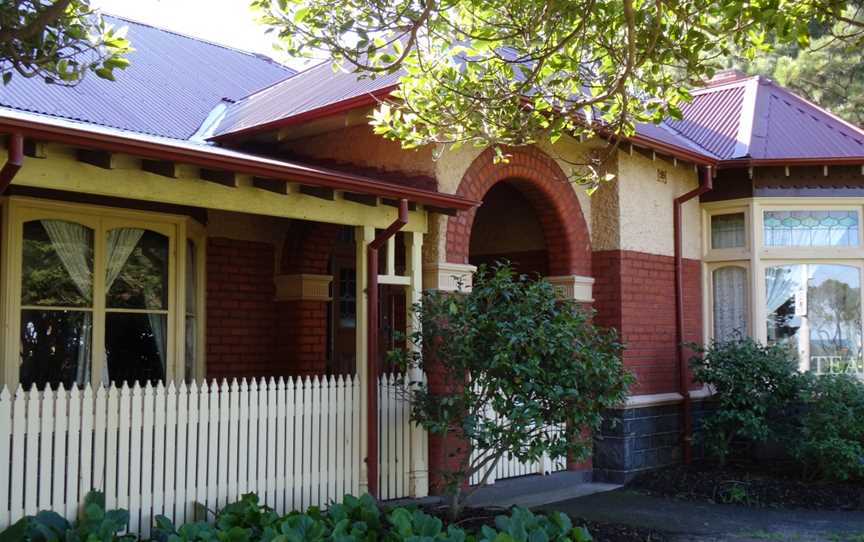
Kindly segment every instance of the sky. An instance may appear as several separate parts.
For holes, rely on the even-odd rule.
[[[91,0],[91,6],[109,14],[124,16],[138,21],[240,49],[269,56],[294,68],[304,68],[304,62],[288,58],[284,53],[274,50],[275,38],[270,34],[264,34],[265,27],[255,21],[255,17],[249,8],[250,0]]]

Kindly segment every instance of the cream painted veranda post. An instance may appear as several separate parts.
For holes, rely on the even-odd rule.
[[[405,233],[406,245],[406,270],[411,282],[406,293],[406,308],[407,312],[406,323],[408,336],[418,330],[419,322],[413,311],[414,306],[421,302],[423,277],[422,268],[422,251],[423,237],[421,233],[415,232]],[[428,469],[428,436],[425,430],[418,426],[411,425],[410,462],[409,471],[411,496],[420,497],[428,495],[429,476]],[[424,377],[422,370],[414,367],[408,376],[410,381],[421,381]],[[416,348],[410,340],[405,343]]]
[[[356,372],[360,388],[359,399],[360,421],[359,425],[360,439],[359,457],[355,458],[359,465],[359,488],[361,493],[366,493],[368,489],[368,472],[366,461],[368,454],[367,444],[368,424],[368,402],[366,393],[368,377],[367,340],[367,331],[368,323],[366,319],[368,302],[367,265],[366,247],[375,238],[375,228],[370,226],[357,226],[356,231],[356,329],[356,351],[355,360]]]

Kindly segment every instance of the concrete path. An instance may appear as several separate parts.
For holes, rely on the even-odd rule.
[[[672,534],[675,542],[747,542],[751,541],[832,542],[864,542],[864,512],[830,512],[764,509],[674,500],[649,496],[625,489],[620,489],[566,500],[542,506],[543,509],[562,511],[570,515],[592,521],[622,524],[649,528]]]
[[[532,508],[555,502],[563,501],[616,489],[622,486],[617,485],[597,483],[586,483],[582,473],[563,471],[544,476],[528,476],[498,481],[494,484],[478,489],[467,501],[468,506],[483,507],[499,507],[508,508],[512,506],[518,506]]]

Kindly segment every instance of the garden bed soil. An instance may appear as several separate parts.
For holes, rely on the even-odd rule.
[[[594,542],[666,542],[670,540],[669,536],[653,529],[611,523],[587,521],[571,515],[574,526],[582,526],[587,528]],[[497,508],[466,508],[461,519],[453,523],[461,528],[473,532],[479,532],[483,525],[494,527],[495,517],[507,513],[507,509]],[[446,524],[451,524],[445,510],[439,508],[426,511],[437,516]]]
[[[663,497],[760,507],[796,509],[852,511],[864,510],[864,483],[826,483],[803,480],[793,472],[773,469],[764,465],[719,467],[704,464],[687,466],[681,465],[655,470],[639,476],[627,486],[632,489]]]

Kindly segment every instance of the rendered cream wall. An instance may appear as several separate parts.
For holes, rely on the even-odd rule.
[[[670,161],[658,158],[654,160],[636,151],[631,154],[621,151],[618,157],[618,177],[617,181],[620,227],[619,249],[670,256],[674,255],[673,218],[673,198],[697,187],[698,176],[692,165],[678,162],[677,167]],[[683,223],[683,254],[685,258],[699,259],[701,255],[701,217],[698,197],[683,205],[682,213]],[[666,171],[666,183],[658,181],[658,169]]]

